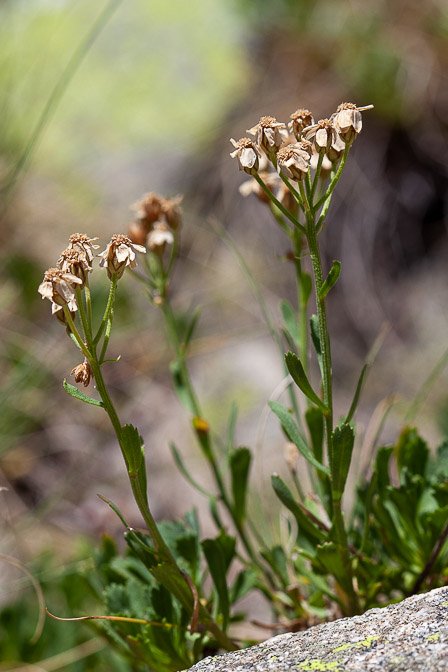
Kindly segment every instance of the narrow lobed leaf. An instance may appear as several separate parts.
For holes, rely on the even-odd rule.
[[[104,407],[103,402],[90,397],[85,394],[75,386],[68,383],[66,379],[64,379],[63,384],[64,389],[69,395],[86,403],[96,406]]]
[[[329,409],[312,388],[309,382],[300,359],[293,352],[288,352],[285,356],[286,365],[291,376],[296,384],[307,397],[322,410],[325,415],[329,414]]]
[[[329,292],[336,283],[339,277],[341,269],[341,261],[334,260],[331,268],[320,290],[319,295],[319,301],[323,301]]]

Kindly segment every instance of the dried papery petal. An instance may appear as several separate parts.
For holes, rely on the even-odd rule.
[[[268,204],[272,201],[255,179],[251,178],[240,185],[239,190],[242,196],[246,197],[253,194],[263,202]],[[274,192],[275,189],[279,187],[282,183],[277,173],[269,172],[260,172],[259,176],[270,191]]]
[[[284,457],[286,462],[288,466],[291,471],[295,471],[298,462],[299,452],[295,444],[291,442],[287,442],[284,447]]]
[[[39,286],[38,291],[42,296],[42,298],[46,298],[50,300],[52,304],[60,307],[66,305],[73,311],[77,309],[76,302],[76,295],[75,288],[82,284],[82,280],[74,275],[59,268],[50,268],[45,272],[43,281]]]
[[[93,250],[99,249],[99,245],[94,245],[93,242],[99,239],[98,237],[90,238],[85,234],[75,233],[70,236],[68,248],[69,247],[84,253],[88,261],[91,262],[94,257]]]
[[[145,227],[139,219],[138,221],[130,223],[128,227],[128,233],[127,231],[129,237],[133,243],[141,245],[145,245],[148,233],[147,229]]]
[[[93,372],[89,363],[86,358],[83,363],[77,366],[71,371],[71,375],[73,375],[76,383],[82,383],[84,387],[88,386],[92,377],[93,377]]]
[[[172,244],[174,241],[174,235],[164,220],[160,222],[156,222],[152,230],[148,235],[147,242],[148,248],[155,253],[162,254],[165,248],[166,244]]]
[[[332,121],[329,119],[322,119],[315,124],[303,130],[303,137],[307,140],[311,141],[317,152],[324,150],[328,153],[328,151],[332,144],[336,143],[337,133]]]
[[[302,108],[297,110],[292,114],[290,116],[291,120],[288,125],[290,132],[294,135],[297,140],[302,140],[302,135],[303,129],[310,126],[314,124],[314,119],[310,111],[306,109]]]
[[[61,306],[57,306],[56,304],[52,304],[52,315],[62,324],[67,327],[69,326],[65,312]],[[75,318],[75,311],[78,308],[75,301],[75,310],[71,310],[70,311],[70,315],[72,320],[76,319]]]
[[[112,279],[116,273],[117,279],[121,278],[127,265],[131,270],[137,266],[136,256],[136,252],[141,252],[145,254],[146,250],[144,246],[133,243],[129,237],[123,234],[114,234],[111,239],[105,250],[97,256],[101,258],[100,267],[106,268],[109,279]]]
[[[327,156],[330,162],[335,162],[342,158],[345,148],[345,143],[342,139],[338,133],[335,140],[331,145],[327,152]]]
[[[146,194],[143,198],[131,206],[131,209],[136,212],[136,216],[141,223],[146,229],[147,233],[151,230],[153,223],[159,220],[162,210],[163,197],[151,192]]]
[[[229,154],[233,158],[238,157],[239,169],[253,175],[257,173],[259,168],[259,160],[261,155],[259,150],[254,141],[248,138],[242,138],[236,142],[232,137],[230,141],[236,149]]]
[[[362,130],[362,120],[361,111],[372,109],[372,105],[362,107],[358,107],[351,103],[343,103],[338,106],[336,113],[332,117],[335,127],[341,138],[346,143],[352,143],[356,137]]]
[[[276,153],[288,136],[286,125],[282,122],[277,122],[276,117],[266,116],[262,116],[257,125],[247,130],[248,133],[255,136],[257,146],[264,149],[269,156],[272,153]]]
[[[181,209],[179,206],[183,199],[183,196],[179,195],[171,199],[167,198],[162,199],[162,205],[161,210],[164,217],[169,226],[174,230],[179,229],[181,222]]]
[[[277,159],[279,171],[280,171],[289,178],[296,181],[301,181],[307,173],[310,166],[309,142],[306,146],[302,143],[296,143],[285,146],[277,152]]]
[[[80,279],[82,284],[78,285],[81,290],[84,286],[89,272],[93,271],[85,252],[79,249],[71,248],[69,247],[61,253],[57,263],[59,268],[75,276]]]

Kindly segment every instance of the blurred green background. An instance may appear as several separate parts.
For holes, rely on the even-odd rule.
[[[258,307],[236,261],[209,224],[216,220],[232,234],[264,291],[269,308],[279,324],[279,298],[294,296],[293,277],[283,259],[287,244],[260,202],[241,198],[237,187],[244,180],[229,157],[229,137],[240,137],[266,113],[285,121],[298,106],[310,108],[316,119],[329,116],[343,100],[376,106],[368,113],[332,206],[331,220],[322,240],[326,260],[341,259],[344,269],[329,310],[340,408],[344,408],[366,353],[384,324],[389,324],[386,339],[368,383],[360,416],[361,462],[368,462],[382,407],[393,394],[396,401],[383,432],[383,440],[394,439],[406,407],[445,348],[448,323],[447,259],[448,9],[443,0],[378,2],[321,0],[126,0],[100,4],[81,0],[2,0],[0,7],[0,249],[1,260],[0,527],[0,669],[74,670],[128,669],[84,626],[47,621],[38,644],[30,643],[39,610],[28,579],[3,556],[20,561],[42,582],[48,607],[60,615],[79,615],[97,609],[78,570],[88,574],[89,560],[103,532],[120,536],[120,524],[95,493],[108,495],[137,526],[140,522],[131,502],[119,455],[105,419],[92,407],[85,408],[64,395],[60,382],[78,362],[73,346],[36,292],[45,268],[53,266],[70,233],[80,231],[99,236],[103,247],[113,232],[125,231],[132,218],[129,206],[147,191],[184,195],[182,250],[173,290],[179,310],[203,305],[203,315],[192,361],[194,379],[206,399],[207,416],[219,432],[233,398],[240,404],[239,440],[253,446],[266,400],[283,375]],[[168,453],[168,441],[174,439],[200,474],[202,466],[189,437],[189,426],[171,390],[167,367],[170,357],[161,323],[130,277],[120,286],[112,348],[123,359],[109,377],[122,417],[138,426],[149,447],[151,503],[157,518],[173,517],[200,501],[178,474]],[[433,442],[448,430],[447,376],[441,375],[418,419],[425,437]],[[261,471],[279,470],[280,432],[270,423],[262,430]],[[99,271],[92,277],[100,302],[108,287]]]

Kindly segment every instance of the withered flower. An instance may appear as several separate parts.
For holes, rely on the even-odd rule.
[[[152,192],[146,194],[143,198],[131,206],[131,209],[135,211],[137,219],[139,220],[146,229],[148,233],[152,226],[160,217],[162,210],[162,203],[164,199],[160,196]]]
[[[75,287],[82,285],[82,280],[76,276],[59,268],[50,268],[45,272],[43,282],[39,285],[38,292],[45,298],[49,299],[53,305],[53,314],[62,308],[62,306],[67,305],[70,311],[77,311]]]
[[[148,233],[146,228],[140,220],[129,223],[127,234],[131,240],[134,244],[145,245]]]
[[[345,148],[345,143],[337,132],[335,139],[328,150],[325,158],[329,157],[328,158],[330,162],[334,162],[339,160],[342,156],[344,152]]]
[[[346,143],[351,143],[362,130],[362,120],[361,111],[372,109],[373,105],[358,107],[351,103],[343,103],[338,106],[336,113],[332,117],[335,127],[341,138]]]
[[[165,248],[166,244],[172,244],[174,241],[174,236],[165,221],[155,223],[153,228],[148,235],[147,240],[148,249],[158,254],[162,254]]]
[[[288,136],[286,126],[283,122],[277,122],[276,117],[266,116],[262,116],[257,125],[247,130],[248,133],[256,137],[256,143],[259,147],[264,149],[268,155],[273,152],[277,152],[285,140]]]
[[[57,263],[59,268],[75,276],[80,279],[82,284],[78,287],[82,289],[86,282],[88,273],[93,270],[87,258],[86,253],[78,248],[71,248],[69,247],[61,253]]]
[[[312,141],[317,152],[324,150],[328,152],[329,148],[337,141],[337,133],[335,128],[331,119],[323,119],[303,130],[303,137],[307,140]]]
[[[314,124],[314,119],[310,111],[302,108],[297,110],[297,111],[290,115],[291,120],[288,124],[289,129],[291,133],[295,136],[297,140],[302,140],[302,133],[303,129],[308,127]]]
[[[90,381],[93,376],[93,372],[89,363],[86,358],[83,363],[77,366],[71,371],[71,375],[74,375],[75,383],[82,383],[84,387],[88,387]]]
[[[68,248],[69,247],[84,253],[88,261],[91,262],[94,257],[93,250],[99,249],[99,245],[94,245],[93,242],[99,239],[98,237],[90,238],[85,234],[75,233],[70,236]]]
[[[290,144],[284,147],[277,152],[278,169],[289,178],[296,181],[301,181],[307,173],[310,166],[310,143],[298,142],[300,143]]]
[[[239,170],[243,170],[249,174],[256,174],[259,167],[260,151],[254,142],[248,138],[242,138],[236,142],[232,137],[230,141],[236,149],[229,154],[233,158],[237,157],[239,164]]]
[[[162,199],[161,209],[162,213],[171,229],[175,230],[178,229],[181,223],[181,209],[179,206],[183,199],[183,195],[179,195],[171,199],[167,198]]]
[[[121,278],[127,265],[131,270],[137,266],[136,256],[136,252],[147,253],[144,246],[133,243],[129,237],[123,234],[114,234],[111,239],[105,250],[97,256],[101,258],[100,267],[105,267],[108,276],[111,281],[115,273],[117,276],[117,280]]]

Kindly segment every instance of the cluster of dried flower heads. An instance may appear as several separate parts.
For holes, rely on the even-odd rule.
[[[245,137],[237,141],[230,139],[235,149],[231,153],[231,157],[238,159],[240,169],[253,176],[258,176],[271,191],[275,192],[282,203],[290,198],[290,193],[279,175],[300,183],[307,174],[310,168],[315,169],[319,166],[320,176],[325,179],[342,157],[347,146],[352,144],[362,128],[361,112],[374,106],[358,107],[351,103],[342,103],[329,119],[323,119],[315,123],[312,113],[306,109],[299,109],[291,115],[288,126],[270,116],[265,116],[253,127],[247,131],[255,140]],[[254,193],[263,200],[269,200],[257,181],[252,179],[240,186],[240,190],[243,195]]]
[[[72,318],[78,308],[77,290],[83,289],[87,282],[89,273],[93,270],[92,263],[95,255],[94,251],[100,247],[94,243],[98,238],[90,238],[85,234],[75,233],[70,236],[68,246],[61,254],[55,267],[49,269],[45,272],[43,280],[38,289],[43,298],[49,299],[52,305],[52,313],[64,324],[68,324],[63,307],[67,306]],[[133,269],[136,265],[136,252],[147,252],[144,246],[133,243],[129,237],[123,234],[114,234],[105,250],[96,256],[101,257],[100,266],[105,268],[110,279],[115,275],[118,280],[123,274],[126,267]]]
[[[148,193],[142,199],[135,203],[132,207],[136,215],[136,220],[128,227],[128,235],[134,243],[145,245],[153,252],[157,254],[162,254],[167,244],[169,245],[173,244],[175,233],[179,228],[181,223],[181,213],[180,204],[182,200],[182,196],[177,196],[171,199],[163,197],[154,193]]]

